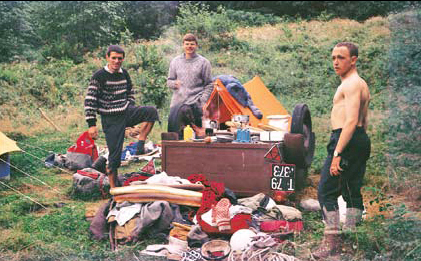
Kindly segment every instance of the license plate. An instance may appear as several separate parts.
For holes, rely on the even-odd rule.
[[[272,176],[270,180],[270,186],[272,190],[289,191],[294,191],[295,187],[295,172],[296,166],[292,164],[272,164]]]

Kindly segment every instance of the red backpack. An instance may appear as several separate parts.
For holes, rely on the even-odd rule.
[[[68,148],[67,153],[67,157],[70,162],[68,167],[71,169],[81,169],[86,167],[90,167],[93,162],[98,158],[98,151],[96,146],[94,140],[90,138],[88,131],[86,131],[80,135],[75,144]]]

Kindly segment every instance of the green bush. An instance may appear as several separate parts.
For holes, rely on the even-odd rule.
[[[168,101],[169,91],[166,84],[167,78],[168,66],[165,61],[162,54],[156,46],[152,45],[144,45],[140,44],[134,46],[133,49],[134,63],[129,62],[126,66],[131,74],[132,80],[135,87],[140,88],[141,96],[136,95],[137,100],[141,100],[143,104],[155,105],[158,108],[163,108]]]
[[[177,15],[175,26],[180,34],[192,33],[196,35],[198,38],[199,43],[202,49],[206,51],[215,51],[224,48],[228,48],[235,38],[233,31],[238,25],[232,20],[230,18],[227,12],[224,8],[220,8],[216,11],[209,11],[208,6],[197,3],[186,3],[181,5],[180,5],[178,17]]]
[[[273,25],[281,22],[283,20],[279,17],[275,16],[271,14],[263,14],[256,12],[254,12],[238,10],[227,9],[226,12],[229,19],[236,23],[240,26],[242,27],[246,27],[250,26],[251,27],[262,26],[266,24],[270,24]]]

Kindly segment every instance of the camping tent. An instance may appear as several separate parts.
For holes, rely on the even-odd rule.
[[[15,151],[21,151],[21,150],[16,144],[16,142],[7,137],[7,136],[0,131],[0,179],[8,179],[10,176],[10,167],[9,163],[10,161],[9,157],[9,153]]]
[[[233,115],[248,115],[250,124],[253,127],[258,127],[258,123],[268,124],[268,120],[267,116],[274,115],[288,115],[288,112],[271,92],[266,87],[259,76],[255,76],[252,80],[244,84],[244,87],[250,95],[255,106],[260,109],[264,117],[260,120],[254,116],[250,108],[244,107],[232,97],[221,81],[217,78],[216,82],[216,86],[207,102],[204,106],[204,111],[208,112],[211,118],[219,123],[223,123],[231,120]],[[291,121],[290,117],[289,121]]]

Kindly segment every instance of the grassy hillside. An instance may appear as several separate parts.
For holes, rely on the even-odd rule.
[[[200,52],[212,62],[212,75],[231,74],[245,82],[258,75],[291,113],[295,104],[304,102],[309,105],[317,138],[315,158],[310,172],[311,186],[305,192],[313,196],[325,155],[325,147],[330,133],[329,116],[334,91],[340,82],[332,68],[330,58],[331,49],[338,41],[352,41],[360,46],[359,72],[369,85],[372,96],[369,132],[372,142],[372,155],[367,170],[364,193],[370,217],[354,236],[345,239],[348,260],[415,260],[421,257],[419,242],[420,223],[419,216],[419,152],[414,145],[419,144],[419,104],[420,100],[419,63],[420,46],[416,40],[420,34],[420,11],[384,17],[374,17],[362,23],[345,19],[302,21],[283,21],[273,25],[234,29],[211,39],[200,39]],[[13,153],[11,163],[20,170],[12,169],[12,180],[6,184],[46,207],[45,209],[2,184],[0,186],[0,227],[2,234],[0,241],[0,260],[125,260],[138,255],[138,251],[155,240],[148,239],[136,245],[123,247],[119,253],[109,253],[108,241],[96,242],[89,238],[87,229],[89,224],[85,219],[85,210],[98,201],[86,201],[70,197],[71,173],[44,168],[42,160],[51,152],[63,153],[87,127],[83,114],[83,100],[89,79],[94,71],[104,65],[104,49],[85,56],[86,62],[76,65],[69,61],[52,60],[47,63],[26,63],[0,64],[0,130],[14,138],[26,153]],[[168,30],[159,41],[139,43],[129,39],[124,44],[127,56],[125,64],[137,89],[137,104],[158,104],[163,125],[154,127],[151,139],[156,143],[160,141],[160,133],[166,130],[166,121],[168,117],[169,93],[165,86],[167,70],[170,59],[181,52],[181,27],[179,23]],[[295,237],[297,256],[304,259],[321,240],[323,228],[320,215],[315,213],[305,213],[305,231]],[[403,139],[414,143],[409,150],[399,144],[399,135],[403,135]],[[58,131],[42,117],[39,108],[63,131]],[[399,85],[401,78],[407,78],[409,73],[413,80],[405,86]],[[211,14],[203,13],[212,30],[214,18]],[[105,139],[101,133],[98,145],[104,145]],[[410,60],[413,66],[411,71],[404,66]],[[404,193],[407,187],[412,193]]]

